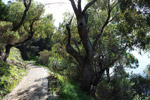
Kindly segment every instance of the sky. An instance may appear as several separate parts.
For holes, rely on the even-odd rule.
[[[68,12],[74,13],[73,12],[73,11],[69,0],[34,0],[41,3],[45,5],[45,15],[48,14],[53,14],[53,16],[55,19],[55,26],[58,26],[61,21],[62,23],[63,19],[63,13]],[[141,55],[136,51],[132,51],[134,52],[130,52],[134,55],[135,55],[136,59],[137,57],[139,61],[139,67],[136,69],[127,69],[128,72],[134,71],[132,72],[134,73],[143,75],[143,69],[144,71],[146,67],[150,62],[150,58],[148,58],[147,53],[142,52],[142,55]],[[82,9],[86,3],[86,1],[84,0],[82,0]],[[5,3],[9,0],[1,0],[4,1]]]
[[[60,21],[61,23],[63,20],[63,15],[65,12],[69,12],[73,13],[73,9],[72,8],[69,0],[34,0],[41,3],[45,5],[45,15],[49,13],[52,13],[54,18],[55,18],[55,26],[58,26]],[[83,8],[86,3],[86,1],[84,0],[82,0],[82,6]]]
[[[148,57],[149,53],[145,53],[142,51],[140,56],[139,52],[136,50],[131,52],[138,60],[139,62],[139,67],[135,69],[127,69],[126,71],[131,73],[133,71],[134,74],[140,74],[144,76],[145,76],[143,71],[145,70],[148,64],[150,64],[150,58]]]

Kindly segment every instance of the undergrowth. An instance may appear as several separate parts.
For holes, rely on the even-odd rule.
[[[14,88],[19,82],[22,78],[22,77],[26,75],[26,73],[24,65],[21,63],[20,66],[16,66],[17,63],[14,64],[13,62],[10,63],[9,61],[9,64],[5,62],[0,61],[0,100]],[[19,63],[21,62],[23,62],[23,61],[20,55],[19,54],[21,53],[17,50],[19,49],[13,48],[13,50],[12,48],[8,59],[15,62],[15,61]]]
[[[80,87],[79,83],[76,82],[76,81],[69,79],[66,77],[62,76],[58,74],[53,75],[57,78],[56,83],[51,85],[51,91],[53,92],[58,91],[57,96],[58,94],[58,98],[56,99],[61,100],[95,100],[90,96],[88,95],[80,89]],[[56,84],[57,82],[57,86]],[[54,98],[53,100],[55,100]]]

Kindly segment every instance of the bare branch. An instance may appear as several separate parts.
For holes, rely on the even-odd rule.
[[[74,0],[70,0],[71,4],[75,14],[78,15],[78,10]]]
[[[106,20],[101,29],[100,34],[99,33],[93,44],[93,50],[95,50],[95,48],[99,39],[103,32],[106,26],[108,25],[110,17],[111,11],[109,8],[108,12],[108,16]]]
[[[110,0],[108,0],[108,15],[106,20],[102,27],[100,32],[95,40],[93,44],[93,50],[95,50],[95,48],[99,39],[103,33],[104,30],[107,25],[117,17],[118,13],[115,15],[117,16],[115,16],[111,19],[110,20],[111,14],[111,12],[116,5],[117,7],[118,1],[111,9],[110,4]]]
[[[74,38],[73,41],[74,42],[75,46],[77,49],[79,54],[80,54],[80,50],[77,42]]]
[[[125,52],[128,45],[126,44],[125,46],[119,54],[106,66],[105,65],[105,69],[108,68],[114,64],[121,56],[121,55]]]
[[[77,61],[81,63],[83,58],[71,45],[70,40],[71,42],[71,34],[70,25],[72,21],[73,17],[72,17],[68,24],[67,23],[66,28],[68,32],[68,42],[66,48],[68,53],[74,57]]]
[[[112,17],[109,21],[110,22],[112,22],[119,14],[120,13],[116,13],[116,15]]]
[[[29,30],[25,28],[26,31],[30,34],[26,40],[25,38],[25,40],[14,44],[15,47],[16,45],[16,47],[23,44],[28,41],[31,40],[35,32],[33,31],[33,27],[34,23],[38,20],[37,16],[36,18],[34,18],[29,27],[30,27],[30,30]]]
[[[94,75],[96,76],[93,83],[96,84],[98,84],[99,80],[101,77],[101,76],[104,72],[104,71],[114,64],[121,56],[125,51],[126,50],[128,45],[126,44],[124,48],[122,50],[114,59],[115,60],[111,60],[113,61],[111,62],[107,65],[101,69],[99,69],[101,70]]]
[[[22,0],[24,1],[24,5],[27,9],[27,4],[26,0]]]
[[[24,28],[29,34],[30,32],[24,24],[23,25]]]
[[[85,13],[89,7],[93,5],[97,0],[92,0],[92,1],[88,3],[85,7],[83,11],[83,13]]]
[[[78,0],[78,9],[81,13],[81,0]]]

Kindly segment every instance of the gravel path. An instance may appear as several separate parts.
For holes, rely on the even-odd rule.
[[[2,99],[3,100],[45,100],[47,99],[48,87],[48,78],[47,80],[48,74],[48,69],[41,67],[33,65],[32,66],[31,64],[27,66],[30,67],[30,68],[27,75],[22,79],[22,80],[7,96]]]

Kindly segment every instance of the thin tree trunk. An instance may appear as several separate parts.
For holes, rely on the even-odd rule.
[[[6,47],[6,51],[4,57],[3,56],[3,60],[5,63],[10,53],[10,49],[14,46],[10,44],[9,43]]]
[[[106,69],[107,79],[109,83],[110,81],[110,79],[109,68]]]

